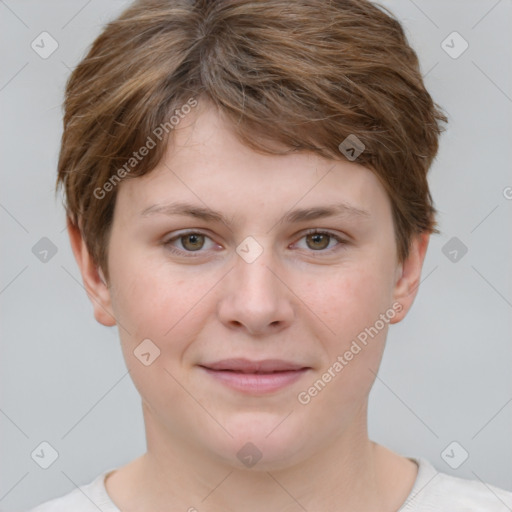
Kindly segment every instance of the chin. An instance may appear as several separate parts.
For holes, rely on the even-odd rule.
[[[227,429],[234,437],[223,436],[221,443],[210,448],[229,465],[238,469],[246,469],[254,471],[270,471],[288,468],[306,458],[307,445],[311,440],[303,423],[299,426],[292,418],[293,414],[286,418],[287,414],[273,414],[252,412],[238,416],[226,424]]]

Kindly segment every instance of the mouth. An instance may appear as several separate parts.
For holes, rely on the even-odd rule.
[[[292,384],[302,377],[311,367],[306,366],[288,361],[273,359],[258,361],[253,361],[245,359],[228,359],[199,365],[205,372],[219,382],[235,390],[251,394],[261,394],[273,392],[280,390]]]

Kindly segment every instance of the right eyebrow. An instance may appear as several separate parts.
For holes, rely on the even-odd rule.
[[[152,205],[144,209],[140,214],[141,216],[145,217],[156,214],[161,214],[169,216],[176,215],[191,216],[205,221],[228,223],[227,219],[220,213],[210,209],[210,208],[199,206],[183,202],[172,202],[174,203],[156,204]]]

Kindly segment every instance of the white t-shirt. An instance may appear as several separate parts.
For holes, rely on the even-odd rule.
[[[484,483],[477,480],[467,480],[438,472],[425,458],[409,458],[419,466],[418,474],[411,492],[398,512],[510,512],[512,508],[512,493]],[[49,501],[38,506],[28,512],[120,512],[107,493],[104,482],[107,475],[115,469],[111,469],[103,473],[90,483],[74,490],[65,496]]]

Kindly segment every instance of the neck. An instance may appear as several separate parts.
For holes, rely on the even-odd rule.
[[[325,512],[344,510],[396,510],[404,501],[414,481],[412,470],[413,463],[368,440],[366,424],[366,406],[359,414],[350,425],[323,445],[316,447],[314,454],[285,467],[258,468],[257,463],[253,468],[239,469],[183,439],[173,439],[146,407],[144,413],[148,443],[147,453],[121,470],[125,474],[110,479],[107,490],[119,507],[138,511],[155,510],[182,510],[192,512],[220,512],[235,511],[254,512],[268,509],[289,512],[301,510],[321,510]]]

